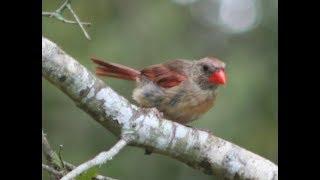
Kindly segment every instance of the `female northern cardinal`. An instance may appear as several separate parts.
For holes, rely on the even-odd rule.
[[[225,63],[213,57],[208,57],[195,61],[180,59],[169,61],[165,63],[153,65],[145,68],[139,71],[119,64],[104,62],[95,58],[91,58],[93,62],[99,65],[96,69],[96,75],[113,77],[128,80],[137,81],[137,86],[133,92],[133,99],[139,103],[143,107],[150,108],[155,107],[161,112],[162,112],[165,118],[184,124],[195,120],[210,109],[214,104],[217,87],[226,83],[226,76],[224,71],[225,67]]]

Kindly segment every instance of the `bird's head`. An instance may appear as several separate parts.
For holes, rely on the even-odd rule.
[[[194,62],[194,67],[193,65],[192,72],[193,80],[203,89],[214,89],[219,86],[222,85],[226,84],[227,80],[225,72],[225,67],[226,67],[225,63],[218,59],[213,57],[206,57],[201,59]]]

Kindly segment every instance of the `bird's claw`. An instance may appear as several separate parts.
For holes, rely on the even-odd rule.
[[[193,127],[190,125],[184,125],[190,128],[196,129],[199,130],[204,131],[210,134],[212,134],[212,131],[208,129],[202,128],[197,128]]]
[[[149,113],[150,112],[154,113],[157,117],[157,118],[162,119],[163,117],[163,113],[161,112],[156,108],[142,108],[145,113]]]
[[[203,128],[196,128],[196,129],[207,132],[207,133],[212,134],[213,134],[211,130]]]
[[[153,111],[159,119],[162,119],[163,117],[163,113],[158,110],[159,109],[153,108],[152,109]]]

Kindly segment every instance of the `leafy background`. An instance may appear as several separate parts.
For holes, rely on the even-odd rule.
[[[78,26],[63,23],[54,19],[43,17],[43,35],[55,42],[67,52],[90,70],[95,70],[89,59],[91,55],[138,68],[176,58],[197,59],[207,56],[214,55],[227,63],[228,83],[225,87],[220,88],[216,106],[199,120],[190,125],[211,130],[216,135],[252,151],[277,163],[277,90],[278,86],[277,31],[277,0],[251,0],[254,4],[255,16],[250,16],[250,0],[239,0],[237,7],[249,8],[244,14],[255,18],[255,22],[245,30],[230,30],[216,20],[219,16],[218,0],[205,0],[201,1],[191,0],[168,1],[158,0],[121,0],[79,0],[72,2],[72,6],[82,21],[90,21],[93,25],[87,29],[92,38],[91,42],[85,38]],[[91,158],[101,151],[107,149],[115,143],[116,138],[82,111],[65,95],[43,78],[43,113],[42,117],[43,129],[47,134],[53,148],[57,150],[60,144],[64,145],[62,155],[65,160],[75,164],[79,164]],[[127,147],[110,162],[98,169],[98,173],[121,179],[184,179],[212,179],[212,177],[204,174],[168,157],[154,154],[147,157],[142,149],[131,147]],[[122,95],[131,100],[131,92],[134,84],[126,81],[111,79],[105,79],[106,83]],[[60,5],[62,1],[46,0],[43,3],[43,11],[53,11]],[[65,12],[67,18],[72,19],[70,12]],[[43,178],[48,179],[47,173],[43,171]]]

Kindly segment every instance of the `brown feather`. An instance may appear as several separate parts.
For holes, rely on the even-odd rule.
[[[94,63],[99,65],[96,69],[96,73],[97,75],[113,77],[128,80],[136,80],[136,79],[140,74],[140,72],[139,71],[126,66],[114,63],[105,62],[96,58],[91,58],[91,59]]]
[[[187,79],[187,76],[181,71],[179,67],[182,66],[183,61],[179,60],[174,60],[176,61],[171,61],[167,63],[154,65],[146,68],[141,71],[141,74],[145,76],[149,79],[151,80],[158,85],[165,88],[170,88],[178,85],[182,82]]]

